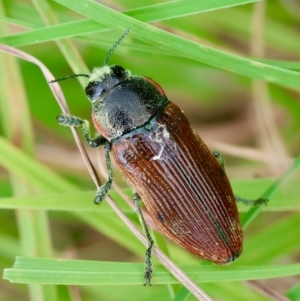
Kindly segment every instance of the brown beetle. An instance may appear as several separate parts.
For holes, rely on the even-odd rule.
[[[231,187],[222,167],[203,142],[191,127],[188,121],[182,112],[175,104],[168,102],[160,113],[151,119],[147,125],[132,132],[113,142],[111,148],[116,162],[124,176],[143,201],[149,213],[163,233],[195,255],[217,263],[226,263],[234,260],[241,253],[243,237],[236,204]]]
[[[149,241],[149,247],[146,254],[146,269],[145,276],[146,284],[150,282],[152,270],[151,265],[151,250],[153,243],[146,226],[138,202],[142,199],[150,215],[164,234],[193,254],[216,263],[228,263],[238,258],[242,250],[243,236],[235,199],[229,182],[224,169],[224,162],[221,155],[216,152],[211,153],[206,145],[192,128],[182,111],[174,104],[168,100],[160,86],[152,80],[146,77],[133,75],[122,67],[117,65],[107,66],[108,57],[126,34],[126,32],[111,50],[105,62],[103,67],[94,69],[91,75],[75,75],[71,77],[82,76],[90,77],[85,90],[88,98],[92,104],[92,117],[94,125],[101,136],[91,139],[87,121],[75,116],[62,115],[58,117],[59,124],[67,126],[81,126],[87,141],[93,148],[104,144],[106,161],[109,178],[96,194],[95,203],[99,204],[105,197],[111,187],[113,175],[109,153],[111,151],[122,174],[136,192],[134,196],[135,205]],[[252,201],[253,205],[264,203],[264,199]]]

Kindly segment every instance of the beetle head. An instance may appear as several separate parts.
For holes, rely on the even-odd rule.
[[[130,71],[126,70],[122,67],[117,65],[109,66],[105,65],[102,67],[98,67],[94,68],[89,78],[89,80],[85,89],[86,94],[89,100],[93,103],[93,102],[101,100],[101,98],[109,92],[121,81],[130,75]]]

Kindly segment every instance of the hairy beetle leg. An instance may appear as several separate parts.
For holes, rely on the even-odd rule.
[[[154,242],[152,241],[148,244],[150,244],[146,251],[146,257],[145,264],[146,262],[144,277],[145,281],[144,286],[148,285],[148,283],[150,287],[151,285],[151,279],[153,270],[152,269],[151,255],[152,247]]]
[[[144,218],[141,209],[139,205],[139,202],[141,199],[137,193],[134,193],[134,194],[133,198],[136,210],[138,216],[143,229],[148,241],[149,246],[147,249],[146,254],[145,265],[146,263],[145,270],[144,278],[145,280],[145,287],[148,283],[151,287],[151,278],[153,270],[152,269],[151,255],[152,247],[154,242],[150,234]]]
[[[237,202],[241,202],[245,205],[255,206],[262,205],[267,205],[267,204],[269,200],[266,198],[261,198],[254,200],[250,200],[238,197],[239,196],[235,196],[236,203]]]
[[[89,126],[89,122],[79,117],[74,116],[65,114],[62,114],[57,117],[57,119],[60,125],[72,127],[72,126],[77,127],[81,127],[84,135],[85,139],[90,146],[94,148],[99,146],[104,145],[105,153],[106,164],[108,172],[109,178],[107,182],[99,188],[94,199],[94,204],[100,204],[103,200],[111,188],[112,183],[113,179],[113,173],[111,165],[111,162],[109,154],[111,146],[106,139],[102,136],[98,136],[92,139],[91,136]]]
[[[64,126],[73,127],[81,127],[84,135],[85,139],[90,146],[94,148],[103,145],[107,143],[107,140],[102,136],[98,136],[94,138],[91,138],[91,136],[89,126],[89,122],[86,120],[79,117],[74,116],[72,115],[62,114],[58,116],[57,117],[57,121],[58,121],[60,125]]]
[[[60,125],[64,126],[73,127],[71,126],[77,127],[82,125],[84,121],[84,120],[79,117],[74,116],[65,114],[62,114],[56,117],[57,120]]]
[[[107,182],[99,188],[94,199],[94,203],[98,205],[100,204],[108,193],[108,192],[111,188],[111,187],[113,180],[113,172],[111,164],[111,161],[109,153],[111,148],[111,145],[108,143],[106,143],[104,147],[105,153],[105,158],[108,174],[109,178]]]
[[[238,197],[239,196],[235,196],[236,203],[237,202],[241,202],[245,205],[256,206],[264,204],[267,205],[267,204],[269,200],[265,198],[260,198],[256,200],[250,200]],[[223,156],[218,152],[216,151],[212,151],[213,156],[214,156],[222,168],[225,173],[225,160]]]

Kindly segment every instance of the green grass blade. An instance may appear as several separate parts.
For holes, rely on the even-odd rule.
[[[172,53],[177,53],[177,55],[189,58],[221,69],[247,76],[251,78],[264,80],[286,86],[300,88],[300,74],[296,72],[291,71],[265,64],[234,55],[203,45],[199,44],[169,33],[129,17],[91,0],[82,1],[62,0],[54,0],[57,2],[68,7],[81,14],[107,26],[115,29],[123,33],[127,28],[131,27],[131,35],[136,38],[148,43],[153,43]]]
[[[276,181],[266,190],[262,196],[270,200],[271,200],[272,197],[281,186],[282,185],[292,177],[300,168],[300,157],[297,157],[294,162],[292,166]],[[259,207],[254,207],[250,209],[249,210],[243,217],[241,221],[243,228],[246,228],[255,217],[263,210],[263,206],[257,206]]]
[[[300,299],[300,283],[298,283],[298,284],[291,288],[286,294],[290,300],[295,301],[299,301]]]
[[[206,1],[184,0],[180,0],[176,1],[172,1],[139,8],[125,12],[123,13],[138,20],[145,22],[152,22],[165,20],[177,18],[195,14],[199,13],[203,13],[235,6],[247,4],[260,1],[261,0],[226,0]]]
[[[0,136],[0,165],[7,169],[12,173],[17,175],[36,186],[45,191],[61,191],[68,190],[72,191],[76,190],[75,186],[71,184],[64,179],[58,177],[55,173],[32,158],[20,150],[13,146],[6,140]]]
[[[65,260],[34,258],[28,258],[18,257],[12,269],[6,269],[4,272],[4,278],[12,282],[25,283],[57,284],[74,285],[142,285],[144,282],[143,276],[144,264],[140,263],[132,263],[88,261],[74,260]],[[290,264],[292,265],[262,266],[231,267],[193,266],[179,266],[183,271],[196,282],[241,281],[259,279],[267,279],[287,276],[300,275],[300,264]],[[154,268],[153,284],[177,283],[176,279],[160,265],[155,265]]]
[[[157,4],[151,6],[143,7],[124,12],[124,14],[144,22],[153,22],[176,18],[199,13],[202,13],[218,9],[255,2],[259,0],[228,0],[209,2],[205,2],[190,0],[179,0],[165,3]],[[95,21],[87,19],[89,20],[84,20],[74,21],[63,24],[59,24],[16,34],[0,38],[0,43],[16,47],[60,39],[89,34],[103,30],[107,30],[107,28]],[[27,26],[30,26],[26,23]]]

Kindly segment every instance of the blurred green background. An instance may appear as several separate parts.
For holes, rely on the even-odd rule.
[[[158,31],[156,42],[150,28],[149,33],[134,23],[131,32],[110,58],[109,63],[121,65],[132,72],[152,78],[162,86],[168,98],[182,108],[195,129],[211,148],[220,151],[225,156],[228,176],[232,182],[235,193],[246,198],[256,198],[264,194],[272,199],[260,215],[239,205],[243,222],[247,226],[243,255],[233,266],[293,265],[299,261],[299,192],[300,115],[299,34],[300,1],[284,0],[259,2],[234,0],[201,2],[188,0],[175,2],[143,1],[100,1],[105,6],[147,22],[165,31],[184,38],[187,43],[164,38]],[[80,259],[123,262],[143,262],[145,249],[106,204],[96,207],[92,203],[95,186],[90,178],[69,130],[58,125],[55,118],[60,110],[40,69],[35,65],[0,52],[0,135],[0,269],[11,268],[16,256]],[[110,25],[113,14],[108,13],[106,18],[100,17],[101,5],[97,22],[86,22],[85,12],[98,15],[88,1],[3,0],[0,4],[0,43],[20,49],[35,57],[47,66],[56,78],[79,73],[86,73],[94,67],[101,66],[109,50],[124,31],[126,21],[120,12],[120,24]],[[138,300],[196,300],[179,285],[161,285],[153,283],[151,288],[138,285],[119,284],[118,288],[109,285],[87,286],[53,286],[14,284],[0,279],[0,300]],[[263,293],[259,290],[266,287],[291,300],[300,300],[299,276],[254,282],[224,281],[199,284],[215,300],[273,300],[269,293]],[[80,82],[75,79],[60,83],[72,114],[90,120],[90,105],[84,94],[84,77]],[[165,250],[176,263],[198,265],[200,271],[207,263],[188,254],[156,233],[157,244]],[[86,149],[103,177],[103,151]],[[135,224],[140,225],[134,213],[115,191],[112,196]],[[209,51],[193,55],[191,41],[218,50],[215,54]],[[117,185],[131,197],[131,192],[118,171],[114,168]],[[223,57],[222,53],[232,53],[232,61]],[[257,60],[248,65],[240,57]],[[73,5],[80,7],[75,13]],[[283,181],[275,182],[283,175]],[[257,62],[265,63],[262,68]]]

